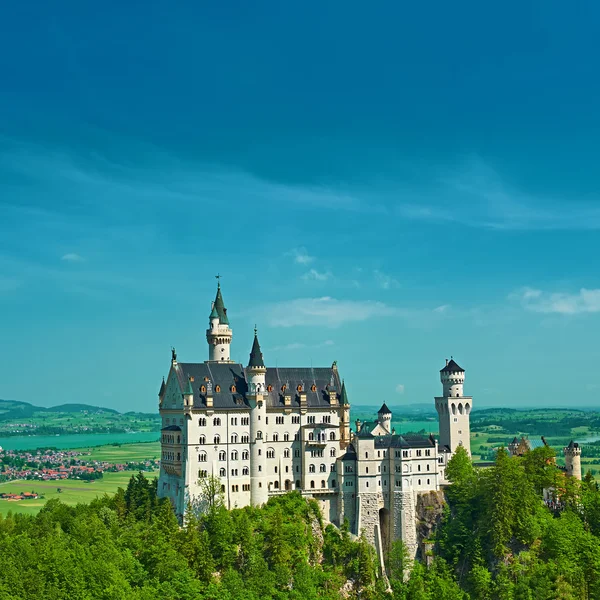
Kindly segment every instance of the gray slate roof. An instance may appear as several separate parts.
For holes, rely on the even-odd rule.
[[[191,383],[193,392],[193,407],[198,408],[206,407],[206,392],[201,392],[201,386],[208,387],[208,379],[212,384],[213,408],[224,410],[242,410],[250,407],[246,398],[248,388],[244,368],[242,364],[209,362],[211,363],[177,363],[174,368],[181,389],[186,390],[189,378],[194,378]],[[291,408],[300,407],[300,393],[297,388],[301,385],[306,395],[308,408],[326,408],[330,406],[328,388],[332,382],[335,389],[341,389],[339,374],[330,367],[320,368],[267,368],[266,379],[267,391],[265,392],[267,407],[284,407],[284,393],[281,388],[286,384],[286,392],[291,394]],[[235,393],[230,389],[235,386]],[[314,384],[315,392],[311,391]],[[221,389],[217,393],[217,386]],[[269,393],[269,385],[272,389]]]
[[[375,436],[375,448],[433,448],[436,444],[435,439],[431,436],[427,437],[419,435],[388,435],[384,436]]]
[[[440,372],[464,372],[464,369],[459,366],[452,358],[444,368],[442,368]]]

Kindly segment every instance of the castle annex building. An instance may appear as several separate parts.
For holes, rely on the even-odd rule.
[[[208,360],[201,362],[179,362],[173,349],[169,375],[159,388],[159,411],[162,419],[161,442],[161,466],[158,487],[159,495],[170,499],[178,516],[182,520],[187,503],[200,495],[200,480],[210,475],[219,478],[227,508],[264,504],[270,496],[297,490],[319,502],[325,519],[339,525],[347,518],[353,533],[365,532],[379,552],[394,539],[402,538],[414,554],[417,548],[415,507],[419,494],[438,491],[443,483],[445,466],[457,446],[462,445],[469,451],[469,418],[473,399],[463,395],[464,370],[452,359],[441,370],[442,395],[434,400],[440,423],[440,438],[397,434],[391,428],[392,414],[384,402],[374,422],[357,423],[355,432],[350,429],[350,405],[346,387],[335,362],[329,367],[278,368],[265,365],[256,330],[247,365],[231,362],[230,350],[233,334],[219,283],[211,309],[206,337],[208,345]]]

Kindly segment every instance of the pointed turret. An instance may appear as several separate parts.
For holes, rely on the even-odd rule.
[[[184,392],[185,395],[193,395],[193,390],[190,377],[188,379],[186,389]]]
[[[391,415],[393,413],[392,412],[387,406],[385,401],[380,409],[379,408],[378,415],[387,415],[387,414]]]
[[[230,346],[232,338],[232,331],[229,325],[227,314],[227,310],[224,305],[223,299],[220,286],[219,280],[215,299],[212,305],[209,317],[209,328],[206,333],[209,350],[209,362],[231,362],[230,357]],[[221,277],[217,275],[217,280]]]
[[[350,404],[348,398],[345,385],[345,381],[343,380],[342,384],[341,397],[341,404],[344,405],[348,405]]]
[[[255,326],[254,335],[254,339],[251,351],[249,360],[248,367],[265,367],[262,353],[258,339],[257,334],[257,330]]]
[[[227,316],[227,310],[224,305],[223,299],[220,286],[220,282],[218,282],[218,287],[215,300],[214,302],[213,311],[216,310],[220,321],[220,324],[225,325],[229,324]],[[212,312],[211,315],[212,318]]]
[[[161,398],[164,396],[164,395],[166,387],[165,380],[164,376],[163,375],[162,381],[158,395],[160,399]]]

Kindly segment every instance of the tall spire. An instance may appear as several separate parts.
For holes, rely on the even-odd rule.
[[[257,330],[255,325],[254,332],[254,338],[249,360],[248,367],[264,367],[264,361],[257,335]]]
[[[213,307],[213,312],[211,312],[211,317],[215,309],[220,321],[220,324],[225,325],[229,324],[227,316],[227,310],[224,305],[223,299],[220,286],[220,280],[218,280],[218,286],[216,296]]]

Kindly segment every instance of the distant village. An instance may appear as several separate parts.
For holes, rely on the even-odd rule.
[[[0,447],[0,482],[19,480],[58,481],[69,479],[75,479],[85,481],[91,481],[101,478],[105,472],[116,472],[128,470],[151,471],[158,469],[160,464],[159,460],[147,460],[138,462],[114,463],[89,459],[91,452],[51,449],[32,451],[4,450]],[[34,492],[27,492],[19,495],[11,494],[0,494],[0,499],[16,500],[37,498],[38,494]]]

